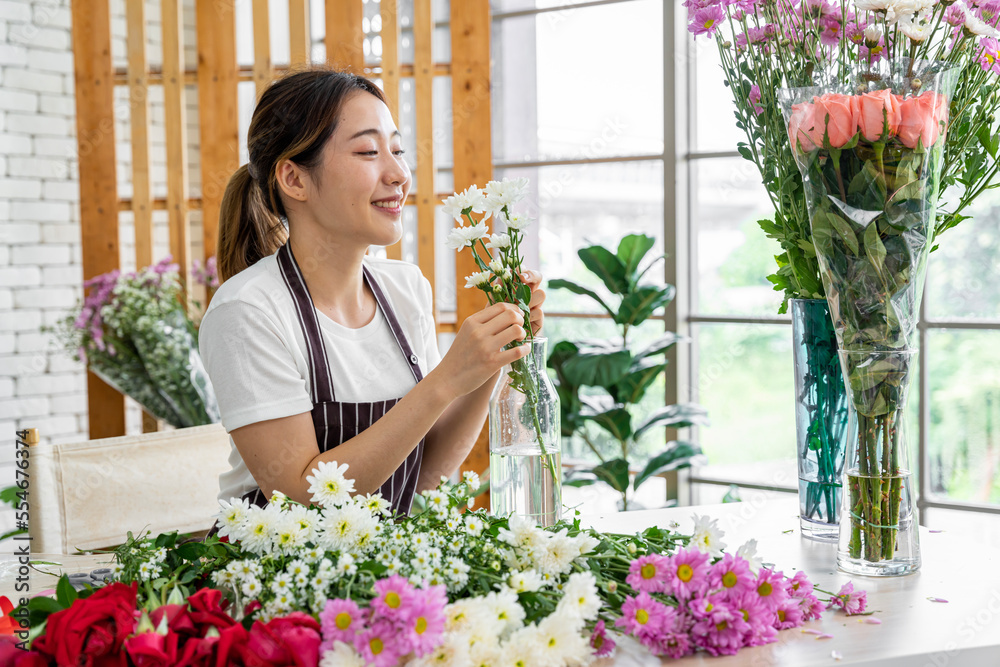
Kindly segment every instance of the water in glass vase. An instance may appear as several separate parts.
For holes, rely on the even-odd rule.
[[[920,567],[920,555],[917,520],[911,493],[911,472],[903,470],[896,476],[868,476],[859,474],[859,470],[851,469],[845,476],[844,512],[849,512],[850,530],[841,530],[837,564],[843,571],[870,576],[890,576],[911,573]]]
[[[524,445],[512,445],[490,453],[490,483],[491,511],[500,517],[513,513],[535,521],[542,526],[552,525],[560,519],[561,511],[561,455],[558,449],[546,457],[541,454],[536,443]]]

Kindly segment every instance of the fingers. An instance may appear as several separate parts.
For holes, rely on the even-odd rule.
[[[542,276],[540,272],[532,270],[524,270],[521,274],[522,281],[534,291],[541,283],[542,279]]]

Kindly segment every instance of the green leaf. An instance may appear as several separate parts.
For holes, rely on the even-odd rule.
[[[657,362],[652,359],[637,359],[633,364],[629,372],[610,391],[611,395],[617,401],[622,403],[635,404],[640,402],[648,388],[666,368],[666,364]]]
[[[0,492],[0,503],[6,504],[16,508],[19,502],[18,493],[19,489],[16,485],[3,488]]]
[[[734,484],[731,484],[728,489],[722,500],[723,504],[742,502],[739,491],[740,487]]]
[[[626,277],[625,265],[620,258],[602,246],[591,246],[580,250],[578,254],[586,267],[603,281],[610,291],[617,294],[625,294],[629,287],[629,283]]]
[[[688,340],[688,337],[672,332],[667,332],[656,339],[634,354],[634,359],[638,360],[646,357],[663,353],[676,343]]]
[[[604,463],[593,468],[592,471],[598,479],[608,484],[618,492],[623,492],[628,488],[629,482],[629,474],[627,462],[623,459],[619,458]]]
[[[640,324],[652,316],[658,308],[666,306],[672,299],[676,291],[672,284],[661,287],[648,285],[639,287],[624,297],[620,305],[618,314],[615,318],[616,323],[634,326]]]
[[[872,222],[868,226],[864,234],[865,251],[869,260],[881,276],[884,267],[884,263],[886,256],[886,249],[881,239],[876,223]]]
[[[618,441],[627,441],[632,435],[631,417],[629,413],[621,404],[615,403],[610,396],[581,397],[582,406],[579,415],[582,420],[591,421],[605,430]]]
[[[587,296],[593,299],[611,316],[615,318],[615,313],[596,292],[570,281],[562,279],[553,279],[548,282],[549,289],[567,289],[579,295]]]
[[[77,593],[71,584],[67,575],[62,575],[56,585],[56,598],[60,606],[64,609],[69,608],[77,598]]]
[[[691,466],[697,457],[703,457],[702,450],[697,446],[687,442],[670,441],[661,453],[651,458],[645,467],[635,478],[632,486],[636,490],[649,478],[668,471]]]
[[[992,158],[996,159],[1000,145],[1000,134],[993,134],[990,130],[990,125],[983,125],[977,133],[977,138],[980,143]]]
[[[752,162],[754,161],[753,155],[748,145],[742,143],[738,145],[738,151],[741,156],[745,159]]]
[[[624,237],[620,242],[617,251],[617,255],[624,265],[626,278],[633,286],[636,282],[635,275],[642,259],[654,245],[654,239],[645,235],[630,234]]]
[[[576,355],[566,358],[562,364],[562,372],[569,382],[578,386],[590,386],[611,387],[621,380],[631,366],[632,357],[629,351],[613,344],[600,341],[589,341],[578,347]]]
[[[29,624],[32,628],[36,628],[46,621],[48,616],[64,609],[57,600],[46,596],[39,596],[29,599],[27,606],[29,613]]]
[[[667,426],[673,428],[681,428],[693,425],[703,425],[707,426],[709,422],[706,409],[699,405],[691,403],[666,406],[657,410],[643,423],[635,429],[634,437],[637,442],[648,429],[658,426]]]

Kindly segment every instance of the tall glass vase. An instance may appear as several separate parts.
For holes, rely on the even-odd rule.
[[[836,337],[826,301],[821,299],[792,299],[791,304],[796,401],[795,406],[801,531],[803,536],[822,541],[834,542],[838,540],[842,489],[842,478],[849,431],[849,403],[841,369]]]
[[[848,491],[844,496],[837,566],[852,573],[878,576],[905,574],[919,568],[920,556],[902,425],[907,390],[911,380],[914,340],[928,254],[933,243],[951,101],[959,70],[953,64],[902,58],[892,64],[863,67],[845,81],[829,71],[815,78],[825,85],[780,91],[794,157],[802,175],[813,243],[841,355],[842,369],[856,423],[848,453]]]
[[[531,347],[531,354],[505,367],[491,396],[489,411],[490,475],[491,511],[498,516],[514,514],[530,519],[543,526],[552,525],[561,518],[561,473],[560,412],[558,395],[546,371],[547,339],[537,337],[523,343]]]
[[[840,354],[850,391],[852,418],[858,424],[849,441],[843,510],[844,518],[839,540],[838,566],[851,573],[873,576],[906,574],[920,567],[917,512],[912,491],[905,423],[905,411],[911,378],[916,367],[916,350],[880,351],[845,351]]]

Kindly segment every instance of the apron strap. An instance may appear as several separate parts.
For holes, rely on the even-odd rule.
[[[377,302],[387,320],[394,337],[417,383],[421,381],[423,377],[419,365],[419,359],[413,351],[398,321],[387,297],[376,279],[367,266],[363,266],[364,275],[375,296]]]
[[[303,277],[290,248],[290,243],[286,242],[278,251],[277,259],[284,281],[290,292],[305,339],[309,366],[312,401],[314,405],[335,400],[333,383],[324,341],[314,305]]]

